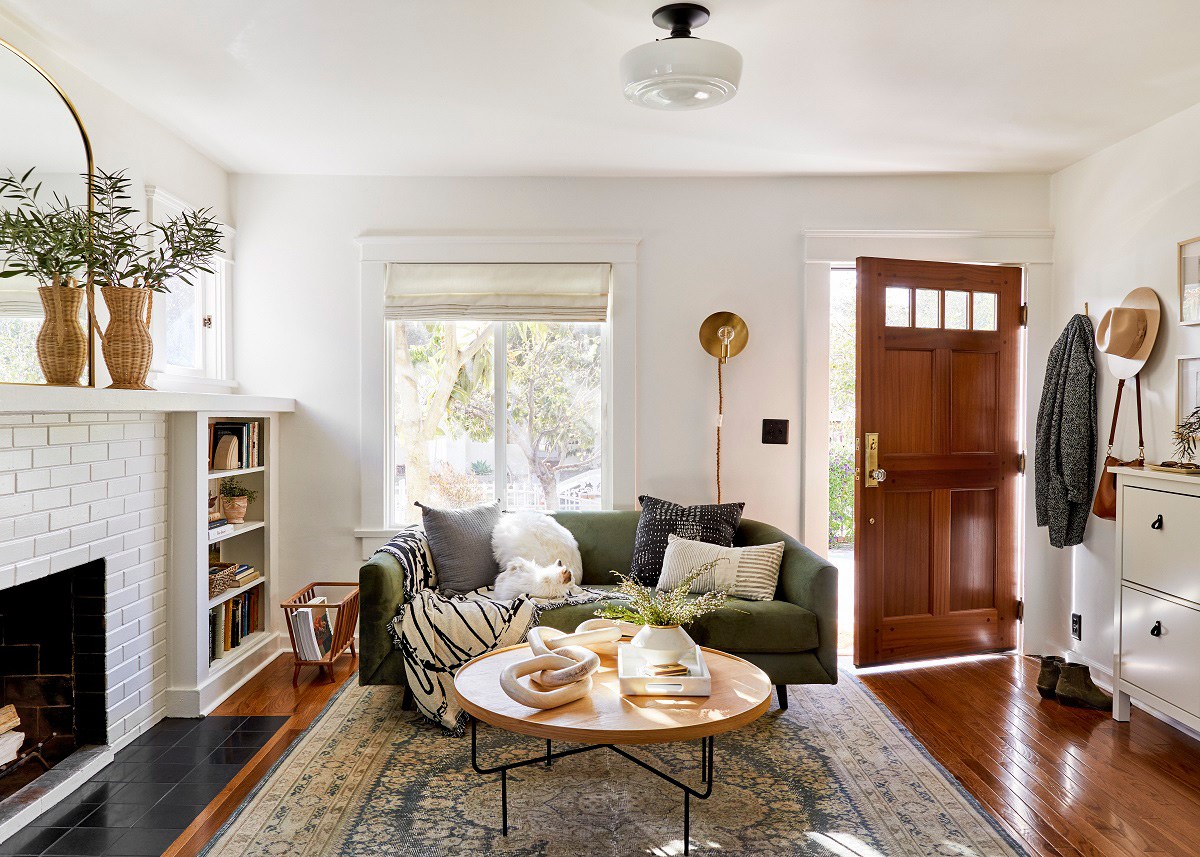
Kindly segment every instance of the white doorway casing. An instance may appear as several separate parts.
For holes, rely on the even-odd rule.
[[[829,308],[829,280],[831,268],[863,256],[983,264],[1019,265],[1025,272],[1025,300],[1029,309],[1021,371],[1023,448],[1029,464],[1021,493],[1023,507],[1019,516],[1019,589],[1024,601],[1024,620],[1019,627],[1019,650],[1023,653],[1039,651],[1052,639],[1051,624],[1063,611],[1057,587],[1048,578],[1055,563],[1046,539],[1036,537],[1032,471],[1034,430],[1038,400],[1044,381],[1045,359],[1065,320],[1051,317],[1053,230],[1041,229],[993,231],[957,230],[883,230],[807,229],[802,231],[803,240],[806,332],[803,377],[806,419],[802,473],[802,541],[824,555],[828,541],[828,432],[807,429],[828,424]]]

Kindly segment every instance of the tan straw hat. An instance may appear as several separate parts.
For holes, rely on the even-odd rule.
[[[1133,377],[1142,369],[1153,349],[1159,326],[1161,312],[1158,296],[1151,288],[1143,287],[1134,290],[1125,297],[1120,306],[1110,309],[1104,314],[1096,333],[1097,348],[1108,356],[1109,371],[1119,379]]]

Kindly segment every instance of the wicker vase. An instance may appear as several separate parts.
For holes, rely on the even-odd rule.
[[[84,289],[61,286],[38,287],[44,313],[44,321],[36,341],[36,351],[47,384],[66,386],[80,386],[80,379],[87,362],[87,336],[78,318],[84,295]]]
[[[152,293],[148,289],[104,286],[101,291],[111,318],[101,339],[104,358],[113,380],[109,388],[149,390],[154,389],[145,383],[150,367],[153,353],[153,344],[149,329]]]

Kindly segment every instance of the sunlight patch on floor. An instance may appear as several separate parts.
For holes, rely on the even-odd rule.
[[[828,834],[817,832],[808,832],[806,836],[838,857],[886,857],[881,852],[864,843],[857,837],[851,834],[843,833],[834,833]]]
[[[857,668],[848,662],[843,665],[851,672],[857,675],[872,675],[962,664],[1009,658],[1014,655],[1007,653],[994,653],[990,654],[960,656],[932,659],[908,662],[899,664]]]

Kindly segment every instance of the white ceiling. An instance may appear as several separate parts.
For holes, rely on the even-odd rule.
[[[745,55],[742,90],[728,105],[688,114],[664,114],[631,106],[621,96],[616,64],[624,51],[662,33],[648,20],[657,3],[625,0],[0,0],[0,5],[80,68],[236,172],[389,175],[750,175],[975,171],[1052,171],[1200,101],[1200,6],[1193,0],[712,0],[713,21],[696,34],[728,42]]]

